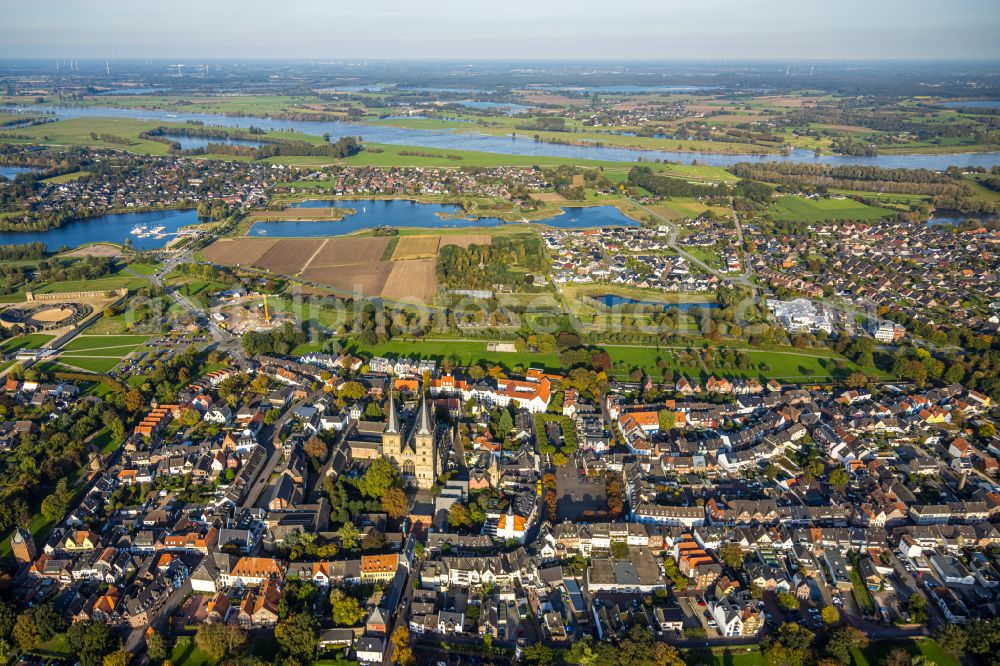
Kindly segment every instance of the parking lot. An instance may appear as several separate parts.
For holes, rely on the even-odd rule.
[[[130,375],[143,375],[151,373],[154,369],[157,362],[166,363],[176,356],[183,353],[191,346],[201,347],[209,342],[210,338],[207,334],[192,332],[175,332],[157,336],[150,339],[143,345],[124,358],[114,374],[125,376]]]

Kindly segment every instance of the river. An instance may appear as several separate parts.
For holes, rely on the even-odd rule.
[[[485,135],[467,132],[417,129],[330,121],[301,121],[254,117],[233,117],[210,114],[175,113],[157,110],[96,107],[50,107],[28,106],[24,110],[56,112],[60,118],[93,117],[117,117],[170,122],[200,121],[208,125],[247,128],[252,125],[270,130],[296,131],[317,136],[329,132],[332,141],[342,136],[361,136],[368,142],[451,150],[465,150],[504,154],[625,162],[661,160],[688,163],[696,160],[703,165],[727,166],[740,162],[799,162],[834,165],[870,165],[891,168],[921,168],[943,170],[949,166],[975,166],[990,167],[1000,164],[1000,152],[948,154],[886,155],[852,157],[827,155],[816,157],[811,150],[794,150],[788,155],[717,154],[688,151],[667,151],[635,150],[605,146],[584,146],[553,144],[535,141],[526,134],[519,137]],[[573,133],[567,133],[567,139],[573,139]]]

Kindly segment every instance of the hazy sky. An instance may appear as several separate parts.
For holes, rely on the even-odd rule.
[[[730,58],[1000,58],[1000,0],[357,0],[48,0],[6,3],[0,21],[0,57],[389,58],[713,59]]]

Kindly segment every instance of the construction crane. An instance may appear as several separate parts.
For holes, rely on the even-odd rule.
[[[263,303],[264,307],[264,317],[265,323],[270,323],[269,309],[268,308],[267,293],[264,294],[264,299]]]

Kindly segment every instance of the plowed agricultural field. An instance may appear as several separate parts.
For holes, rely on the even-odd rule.
[[[393,262],[381,262],[377,263],[341,265],[337,266],[311,267],[302,272],[301,278],[318,283],[327,285],[344,291],[357,292],[363,296],[374,297],[381,296],[388,277],[393,269]]]
[[[381,261],[384,252],[389,240],[387,237],[369,237],[365,238],[330,238],[314,258],[307,268],[312,268],[333,265],[356,263],[369,263]]]
[[[438,288],[435,270],[437,254],[444,245],[467,247],[473,244],[489,244],[493,240],[490,234],[429,235],[399,236],[391,261],[382,260],[391,239],[384,237],[307,238],[287,239],[220,239],[204,250],[206,260],[225,265],[251,265],[276,273],[293,276],[340,291],[352,292],[369,297],[381,297],[394,300],[412,299],[429,304],[433,302]]]
[[[435,272],[435,258],[392,262],[392,269],[382,289],[382,296],[387,299],[399,300],[404,298],[413,299],[421,303],[432,304],[437,288],[437,282]]]
[[[272,272],[288,275],[295,275],[303,268],[316,251],[323,243],[325,239],[281,239],[253,263],[258,266]]]
[[[225,265],[235,265],[239,264],[246,265],[254,264],[262,255],[273,247],[277,240],[269,239],[221,239],[204,249],[203,253],[209,261]]]
[[[393,261],[435,257],[437,254],[440,242],[440,236],[402,236],[399,240],[392,256]]]
[[[447,235],[441,237],[441,247],[448,245],[455,245],[460,247],[467,248],[471,245],[488,245],[492,243],[492,236],[485,234],[470,234],[466,235]]]

